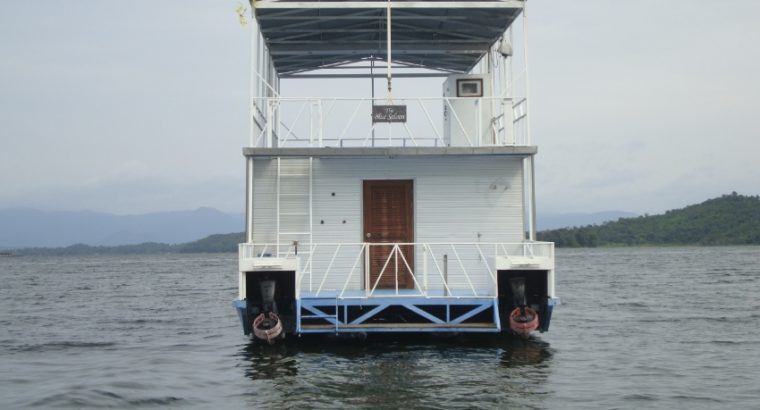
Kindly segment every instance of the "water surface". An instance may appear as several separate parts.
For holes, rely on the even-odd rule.
[[[263,347],[249,343],[242,335],[231,302],[237,293],[236,256],[199,254],[146,256],[0,257],[0,408],[63,407],[333,408],[343,406],[358,408],[758,408],[760,391],[760,247],[692,248],[557,250],[557,289],[563,303],[556,311],[551,330],[526,341],[510,339],[486,343],[432,342],[381,342]]]

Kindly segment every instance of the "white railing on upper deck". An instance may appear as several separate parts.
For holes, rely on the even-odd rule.
[[[396,98],[391,102],[384,98],[302,98],[271,97],[254,99],[256,127],[251,143],[255,147],[384,147],[447,146],[446,131],[462,136],[458,142],[451,142],[452,146],[525,146],[531,143],[527,128],[527,106],[525,98],[486,97]],[[407,121],[402,123],[373,123],[371,117],[372,105],[406,105]],[[448,121],[444,121],[444,111],[449,116]]]
[[[493,297],[497,295],[497,263],[504,261],[523,267],[528,261],[543,266],[553,266],[554,244],[550,242],[522,242],[518,243],[319,243],[303,246],[280,244],[280,255],[275,255],[276,244],[243,243],[238,246],[241,260],[252,258],[301,258],[300,270],[297,274],[297,288],[300,294],[307,293],[310,297],[369,298],[378,296]],[[399,278],[407,272],[411,273],[410,278],[413,282],[411,289],[404,288]],[[370,254],[375,255],[374,273],[370,275],[373,264]],[[381,281],[387,285],[390,281],[394,286],[380,287]],[[380,252],[380,259],[372,252]]]

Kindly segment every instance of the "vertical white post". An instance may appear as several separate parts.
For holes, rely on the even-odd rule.
[[[498,145],[498,131],[496,127],[496,101],[494,97],[496,96],[495,89],[496,91],[496,77],[498,76],[498,72],[494,73],[493,68],[493,57],[494,49],[490,48],[488,52],[487,65],[488,63],[487,71],[490,84],[489,102],[490,106],[490,113],[488,126],[490,137],[490,145]]]
[[[245,277],[245,272],[241,271],[239,271],[239,294],[238,299],[242,300],[246,298],[246,294],[245,290],[246,286]]]
[[[525,4],[523,10],[523,44],[525,72],[525,96],[526,112],[524,120],[526,121],[526,145],[531,145],[532,142],[530,124],[530,104],[531,102],[529,92],[529,76],[528,43],[528,25],[527,4]]]
[[[282,130],[282,123],[280,120],[280,101],[278,97],[276,107],[274,107],[274,116],[273,118],[275,122],[276,127],[275,138],[276,145],[272,145],[280,148],[280,139],[283,135]]]
[[[514,117],[513,98],[502,98],[502,107],[504,126],[505,137],[504,144],[507,145],[515,145],[514,126]]]
[[[398,295],[399,289],[398,276],[399,272],[398,267],[398,255],[400,251],[399,245],[395,245],[394,249],[395,251],[395,258],[394,262],[395,268],[395,289],[396,295]]]
[[[444,291],[444,296],[450,296],[449,292],[448,283],[448,255],[444,253],[443,258],[443,269]]]
[[[388,0],[387,5],[387,69],[387,80],[388,94],[388,98],[391,99],[392,85],[392,76],[391,72],[392,68],[392,62],[391,30],[391,2],[392,1]]]
[[[530,232],[528,210],[529,205],[528,202],[528,192],[529,187],[528,170],[528,157],[524,157],[522,161],[522,178],[523,188],[520,190],[522,207],[522,223],[523,223],[521,235],[523,242],[525,239],[526,232]]]
[[[281,158],[277,156],[277,164],[276,195],[276,232],[275,257],[279,257],[280,247],[280,197],[281,169]]]
[[[476,126],[477,134],[477,139],[475,145],[478,147],[483,145],[482,143],[483,133],[482,126],[483,120],[482,107],[484,100],[482,97],[474,100],[477,105],[477,128]]]
[[[309,254],[310,261],[309,266],[309,292],[313,292],[313,267],[315,262],[314,260],[314,256],[316,248],[316,245],[312,245],[310,249]]]
[[[259,33],[254,7],[251,10],[250,49],[250,64],[249,105],[250,111],[249,115],[250,125],[250,147],[254,146],[257,138],[261,131],[260,125],[257,126],[255,118],[258,114],[258,105],[262,101],[259,99],[260,95],[258,84],[258,77],[256,73],[257,66],[256,65],[259,60]]]
[[[263,112],[261,113],[266,116],[267,91],[266,92],[265,82],[261,74],[262,70],[263,62],[265,58],[265,53],[263,39],[259,32],[257,36],[257,55],[258,55],[256,68],[258,95],[260,99],[260,108]],[[267,121],[269,118],[265,118],[261,121]]]
[[[249,68],[250,72],[249,85],[249,134],[250,142],[249,146],[253,147],[255,143],[255,122],[254,118],[255,110],[254,103],[255,105],[255,76],[254,72],[255,44],[255,26],[256,28],[255,18],[252,10],[252,20],[251,24],[249,52],[250,52],[249,59]]]
[[[547,280],[548,284],[548,289],[547,289],[549,297],[555,297],[555,275],[554,268],[548,271],[548,276]],[[554,246],[553,242],[550,246],[550,257],[553,265],[554,257]]]
[[[426,298],[428,295],[427,291],[428,287],[428,269],[427,265],[428,261],[428,253],[427,244],[423,244],[423,289],[424,287],[423,292]]]
[[[370,252],[371,248],[370,244],[365,242],[364,244],[365,254],[364,268],[365,278],[365,296],[369,298],[370,292]]]
[[[254,203],[253,205],[254,195],[254,161],[252,157],[248,157],[246,163],[247,172],[246,189],[246,243],[253,244],[253,237]]]
[[[554,284],[555,278],[554,269],[552,269],[548,271],[547,276],[547,287],[547,291],[548,297],[555,297],[555,282]]]
[[[265,147],[269,148],[273,146],[273,104],[272,106],[273,101],[267,97],[266,102],[266,136]]]
[[[525,175],[524,180],[526,185],[523,191],[523,203],[526,208],[524,214],[526,216],[526,220],[528,231],[528,240],[532,241],[536,241],[536,212],[535,197],[534,156],[529,156],[524,159],[523,170]]]
[[[318,130],[318,147],[324,147],[323,139],[324,135],[324,126],[323,107],[322,100],[320,99],[317,106],[318,124],[317,122]]]
[[[309,146],[314,148],[315,128],[316,128],[315,123],[315,115],[317,100],[310,100],[310,101],[305,102],[309,104]]]
[[[309,248],[311,248],[313,241],[313,157],[309,157],[309,211]],[[312,257],[311,253],[309,253],[309,257]],[[310,268],[311,271],[311,265]]]
[[[530,208],[531,216],[531,240],[536,241],[536,203],[535,180],[535,167],[534,163],[535,157],[531,155],[530,158],[530,162],[531,200],[531,210]]]

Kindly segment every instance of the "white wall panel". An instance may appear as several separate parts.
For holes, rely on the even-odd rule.
[[[497,242],[519,242],[523,240],[522,163],[518,158],[487,156],[451,156],[451,157],[314,159],[313,166],[313,243],[362,243],[362,189],[364,180],[409,179],[414,180],[414,242],[457,242],[480,243]],[[257,160],[255,164],[254,217],[254,242],[275,242],[276,174],[276,160]],[[457,246],[456,250],[476,289],[491,288],[493,283],[475,246]],[[334,259],[330,275],[324,282],[324,289],[342,289],[346,278],[341,272],[349,272],[359,251],[359,246],[343,246]],[[440,267],[444,253],[448,255],[449,282],[457,284],[456,288],[470,288],[458,260],[450,247],[435,245],[432,250]],[[336,246],[323,246],[314,254],[312,284],[317,287],[334,253]],[[430,259],[428,263],[429,272],[428,283],[430,288],[442,288],[442,282]],[[360,289],[364,274],[359,268],[350,282],[350,288]],[[421,272],[423,253],[419,247],[415,252],[415,270]],[[493,254],[493,247],[483,246],[486,260]],[[308,194],[308,185],[294,188]],[[296,172],[289,164],[287,172]],[[288,160],[282,159],[283,171]]]

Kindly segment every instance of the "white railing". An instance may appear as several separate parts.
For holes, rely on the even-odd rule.
[[[254,99],[257,128],[250,143],[255,147],[377,147],[464,146],[477,147],[481,146],[530,145],[530,140],[527,130],[527,107],[526,98],[492,97],[395,98],[390,102],[384,98],[301,98],[272,97]],[[391,123],[373,123],[371,117],[372,105],[405,105],[407,112],[407,122]]]
[[[497,295],[497,261],[503,260],[521,265],[528,261],[553,264],[554,254],[554,244],[549,242],[523,242],[519,243],[317,243],[300,247],[290,244],[280,244],[280,255],[274,255],[275,244],[261,244],[245,243],[239,245],[240,258],[301,258],[300,270],[297,274],[297,288],[301,294],[306,293],[311,297],[366,298],[381,296],[464,297],[493,297]]]

